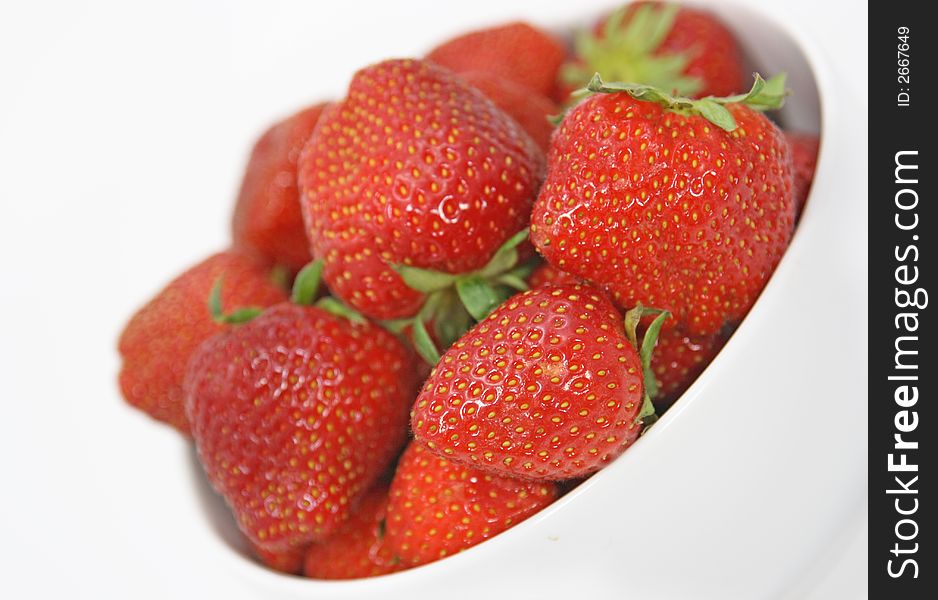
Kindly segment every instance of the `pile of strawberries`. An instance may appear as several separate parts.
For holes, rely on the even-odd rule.
[[[120,339],[122,391],[128,402],[192,438],[210,483],[224,497],[259,559],[277,570],[320,578],[360,578],[410,568],[459,552],[524,520],[625,451],[711,360],[756,300],[786,248],[812,179],[817,137],[785,133],[766,116],[786,95],[783,76],[747,84],[741,54],[730,32],[706,11],[654,3],[636,3],[615,11],[575,38],[571,47],[533,26],[518,22],[463,35],[439,46],[422,59],[387,60],[356,72],[343,99],[306,108],[266,131],[254,147],[234,211],[232,247],[188,269],[132,317]]]

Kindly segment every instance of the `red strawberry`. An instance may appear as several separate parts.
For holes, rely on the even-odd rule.
[[[669,406],[687,389],[719,352],[727,340],[727,336],[722,333],[705,336],[693,336],[685,333],[679,327],[660,332],[657,340],[651,365],[658,387],[658,394],[654,401],[657,408],[663,409]]]
[[[367,322],[354,323],[333,315],[320,308],[283,303],[266,310],[261,315],[204,343],[192,358],[186,378],[187,409],[200,458],[210,481],[232,508],[241,529],[255,545],[267,552],[282,553],[324,540],[345,521],[358,498],[377,480],[406,439],[407,411],[415,390],[413,357],[393,335]]]
[[[543,151],[547,150],[551,134],[554,128],[549,118],[560,112],[560,108],[550,99],[514,82],[480,71],[460,74],[464,80],[479,90],[497,106],[518,122]]]
[[[654,2],[636,2],[625,6],[598,22],[592,33],[583,33],[576,39],[574,59],[561,70],[561,87],[566,93],[586,85],[597,71],[605,80],[648,84],[670,92],[696,97],[729,95],[744,90],[746,83],[742,55],[732,34],[717,18],[708,12],[674,4]]]
[[[557,496],[556,485],[548,482],[533,482],[494,475],[452,462],[429,451],[417,443],[411,443],[401,459],[390,492],[391,499],[387,511],[387,544],[404,565],[411,567],[425,564],[456,553],[492,537],[533,515],[551,503]]]
[[[558,71],[566,56],[566,50],[560,42],[549,34],[527,23],[514,22],[503,25],[471,32],[456,37],[438,46],[427,55],[427,59],[458,73],[482,71],[526,87],[546,97],[552,94]]]
[[[539,288],[551,285],[577,284],[583,281],[569,274],[554,267],[548,263],[543,263],[536,268],[531,274],[528,279],[528,284],[531,289]]]
[[[299,175],[305,214],[314,253],[325,260],[324,277],[332,292],[354,308],[373,318],[388,319],[413,316],[425,300],[423,294],[407,286],[391,265],[401,264],[451,273],[463,273],[482,268],[512,235],[524,229],[541,176],[542,154],[517,123],[476,90],[443,68],[416,60],[391,60],[361,70],[352,79],[347,98],[326,110],[301,157]]]
[[[819,139],[816,135],[793,132],[785,132],[785,136],[791,149],[793,166],[794,188],[794,195],[796,206],[796,214],[800,214],[803,209],[813,182],[819,148]]]
[[[777,106],[783,96],[784,81],[778,77],[767,83],[760,78],[747,96],[696,101],[674,97],[644,86],[590,83],[596,93],[571,110],[553,136],[546,179],[532,213],[531,238],[546,260],[560,269],[604,287],[622,308],[641,304],[669,310],[690,335],[715,335],[726,322],[740,321],[755,301],[787,246],[793,226],[791,155],[780,129],[752,107]],[[704,110],[712,120],[700,116]]]
[[[295,272],[310,261],[310,253],[301,211],[296,180],[297,161],[301,150],[308,139],[325,105],[319,104],[308,108],[274,125],[262,135],[255,145],[245,172],[233,217],[233,237],[235,246],[257,254],[273,263],[282,265]]]
[[[305,548],[301,547],[288,549],[279,551],[272,551],[250,544],[252,550],[260,562],[272,569],[283,573],[292,574],[298,574],[302,573],[305,557]]]
[[[400,563],[393,555],[386,542],[385,533],[385,517],[389,499],[387,486],[379,484],[363,497],[354,514],[339,530],[323,543],[313,544],[306,553],[304,573],[309,577],[321,579],[350,579],[374,576],[390,573],[402,569]]]
[[[543,480],[560,480],[584,476],[598,469],[630,446],[638,438],[647,406],[643,401],[643,361],[627,337],[622,318],[604,294],[586,286],[564,285],[530,290],[511,298],[454,344],[444,355],[424,385],[412,411],[411,422],[415,438],[438,453],[460,463],[472,465],[497,474]]]
[[[226,251],[212,256],[192,267],[171,282],[131,318],[120,337],[119,350],[123,363],[119,378],[121,390],[127,402],[186,434],[190,432],[189,423],[185,414],[182,384],[189,357],[201,343],[226,327],[213,321],[206,304],[214,285],[221,277],[223,306],[233,308],[252,306],[265,307],[284,300],[287,294],[272,281],[269,270],[254,259],[233,251]]]
[[[655,346],[651,366],[657,382],[657,397],[653,399],[656,407],[665,408],[684,392],[722,348],[728,338],[724,333],[708,336],[691,336],[685,333],[678,327],[659,332]],[[583,283],[568,273],[559,270],[545,262],[535,269],[528,279],[529,286],[533,289],[549,286]]]

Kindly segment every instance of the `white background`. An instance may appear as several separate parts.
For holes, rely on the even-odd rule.
[[[0,532],[0,596],[72,598],[238,596],[235,582],[219,578],[202,514],[193,508],[191,485],[188,450],[177,434],[124,407],[116,388],[116,340],[125,319],[169,278],[227,243],[229,214],[244,162],[254,138],[267,124],[306,104],[338,95],[355,69],[386,57],[419,55],[452,33],[514,17],[549,26],[589,20],[610,1],[567,2],[475,0],[471,2],[25,2],[14,5],[3,0],[0,9],[0,372],[3,408],[0,414]],[[772,2],[774,10],[788,10],[861,96],[866,94],[866,3]],[[866,579],[858,545],[848,564],[848,577]],[[828,37],[847,32],[850,43],[829,43]]]

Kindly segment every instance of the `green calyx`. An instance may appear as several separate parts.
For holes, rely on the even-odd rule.
[[[634,9],[626,22],[627,7],[623,6],[611,14],[604,24],[599,36],[588,30],[578,34],[574,41],[574,51],[579,60],[563,66],[560,75],[563,81],[571,86],[578,87],[585,85],[596,71],[611,81],[635,81],[672,91],[682,95],[694,95],[702,89],[703,83],[698,77],[688,76],[683,73],[694,56],[694,51],[660,54],[656,52],[673,27],[679,8],[676,4],[644,4]]]
[[[331,296],[325,296],[317,300],[324,267],[324,262],[321,258],[307,264],[297,275],[294,281],[291,297],[293,303],[302,306],[314,306],[331,314],[348,320],[357,324],[363,324],[367,322],[365,317],[336,298]]]
[[[294,281],[291,296],[291,301],[296,304],[306,306],[312,305],[317,297],[321,281],[324,264],[322,258],[309,263],[300,270]]]
[[[685,115],[696,115],[704,118],[727,132],[731,132],[737,128],[737,123],[726,106],[730,104],[742,104],[759,111],[772,110],[781,108],[788,93],[785,87],[786,75],[782,73],[766,80],[755,72],[753,86],[748,93],[724,97],[709,96],[698,99],[672,95],[655,86],[641,84],[603,81],[600,74],[596,73],[583,92],[584,94],[595,93],[626,93],[638,100],[656,102],[668,110]]]
[[[229,313],[223,313],[221,297],[223,282],[223,277],[219,277],[215,282],[209,296],[208,305],[209,312],[214,322],[227,325],[246,323],[261,314],[262,309],[258,307],[246,307],[237,309]]]
[[[651,367],[652,356],[662,326],[665,320],[671,316],[670,312],[658,309],[645,307],[640,303],[625,314],[624,324],[626,333],[629,340],[638,351],[643,372],[643,403],[640,411],[636,418],[635,423],[643,422],[646,426],[652,424],[657,418],[652,400],[658,393],[657,381]],[[637,336],[637,328],[643,317],[657,315],[645,332],[640,342]]]
[[[528,238],[529,232],[526,227],[508,239],[496,252],[487,264],[479,270],[467,273],[454,274],[404,265],[392,265],[393,269],[402,277],[407,285],[413,289],[427,294],[455,286],[461,280],[476,278],[489,280],[509,272],[517,263],[518,259],[517,246]]]
[[[474,323],[487,317],[490,312],[516,292],[529,289],[525,280],[534,267],[533,263],[518,264],[519,258],[517,247],[528,238],[529,233],[527,228],[512,236],[500,247],[487,264],[480,269],[466,273],[454,274],[402,265],[391,265],[408,286],[428,296],[416,317],[383,322],[390,331],[400,332],[411,326],[414,345],[419,355],[432,366],[440,360],[440,354],[426,325],[432,322],[436,338],[442,346],[448,347],[466,332]]]

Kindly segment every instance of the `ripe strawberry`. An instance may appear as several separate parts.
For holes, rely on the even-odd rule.
[[[658,388],[654,403],[659,410],[666,408],[679,396],[684,392],[722,348],[728,338],[724,332],[709,336],[691,336],[683,332],[680,328],[673,327],[662,331],[658,335],[651,364]],[[533,289],[551,286],[582,283],[582,281],[565,272],[559,270],[545,262],[534,270],[528,280],[529,287]]]
[[[471,85],[479,90],[502,110],[517,121],[544,152],[548,149],[550,137],[554,127],[549,118],[560,112],[560,108],[550,99],[509,80],[503,79],[483,71],[461,73],[462,78]]]
[[[574,284],[583,283],[581,280],[569,274],[554,267],[548,263],[543,263],[533,270],[528,279],[528,284],[531,289],[541,288],[550,285],[557,285]]]
[[[262,135],[255,145],[246,169],[233,215],[232,229],[235,247],[257,254],[272,263],[281,265],[295,272],[310,261],[310,251],[300,206],[296,178],[297,162],[301,150],[308,139],[325,105],[319,104],[308,108],[274,125]]]
[[[423,304],[424,294],[408,286],[390,265],[403,265],[451,273],[471,272],[484,266],[504,243],[525,227],[541,175],[543,155],[519,125],[479,92],[445,69],[417,60],[390,60],[359,71],[351,82],[347,98],[325,111],[300,160],[299,181],[313,252],[325,260],[324,277],[332,292],[358,311],[375,318],[390,319],[413,316]]]
[[[785,136],[791,149],[793,166],[794,188],[794,195],[796,206],[796,214],[800,214],[803,209],[813,182],[819,148],[819,139],[816,135],[793,132],[785,132]]]
[[[516,83],[546,97],[552,94],[558,71],[566,56],[566,50],[560,42],[549,34],[527,23],[514,22],[498,26],[466,33],[450,40],[433,49],[426,58],[430,61],[458,73],[482,71]]]
[[[560,88],[567,93],[585,86],[597,71],[605,80],[647,84],[681,95],[696,97],[729,95],[745,89],[746,82],[742,55],[732,34],[714,15],[704,11],[671,3],[635,2],[621,8],[597,23],[592,32],[585,32],[576,38],[573,60],[562,67]]]
[[[789,149],[780,130],[755,108],[779,106],[785,81],[778,77],[767,83],[758,78],[750,94],[723,99],[692,100],[672,97],[650,87],[603,83],[598,78],[590,85],[596,93],[571,110],[553,136],[547,176],[532,213],[531,238],[545,259],[558,268],[606,288],[621,308],[642,304],[670,310],[689,335],[715,335],[726,323],[740,320],[751,307],[788,245],[793,225],[792,173]]]
[[[271,551],[250,543],[251,548],[255,555],[261,563],[273,570],[288,574],[300,574],[303,570],[305,555],[305,548],[301,547],[277,551]]]
[[[693,336],[683,332],[679,327],[660,332],[651,363],[652,370],[657,381],[658,389],[657,397],[653,399],[656,407],[660,410],[667,408],[687,389],[719,352],[727,340],[727,336],[722,333],[705,336]]]
[[[385,518],[389,499],[387,485],[378,485],[365,495],[349,520],[325,542],[311,545],[306,555],[304,573],[309,577],[321,579],[350,579],[374,576],[390,573],[402,569],[400,563],[393,555],[386,542],[385,533]]]
[[[352,322],[315,307],[283,303],[268,309],[252,320],[206,341],[191,359],[185,383],[187,408],[199,456],[211,483],[233,508],[239,526],[253,544],[267,552],[282,553],[324,540],[345,521],[356,501],[379,477],[406,439],[407,411],[415,390],[413,355],[391,334],[366,322]]]
[[[533,482],[493,475],[473,468],[458,464],[432,453],[417,443],[411,443],[402,457],[390,490],[390,503],[387,510],[387,544],[404,565],[411,567],[431,562],[456,553],[492,537],[533,515],[554,501],[557,496],[556,486],[549,482]]]
[[[569,284],[530,290],[510,298],[459,340],[445,354],[424,385],[412,411],[411,422],[415,439],[447,458],[504,476],[517,476],[541,480],[564,480],[592,473],[629,447],[639,435],[645,413],[642,358],[627,337],[622,318],[604,294],[587,286]]]
[[[267,268],[254,259],[233,251],[226,251],[212,256],[192,267],[171,282],[129,320],[119,340],[119,352],[123,362],[119,378],[121,390],[128,403],[142,410],[155,419],[168,423],[184,434],[189,434],[190,430],[184,407],[182,383],[189,357],[202,342],[226,327],[213,321],[206,303],[213,286],[220,277],[223,281],[222,300],[225,307],[268,306],[286,299],[286,293],[274,283]]]

